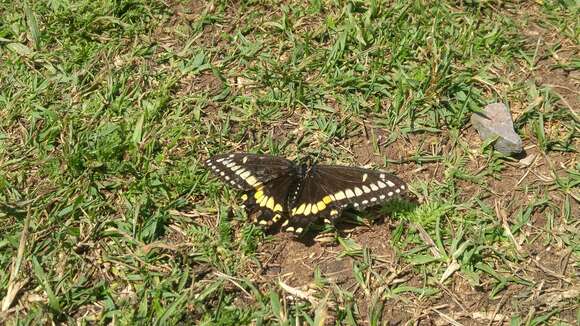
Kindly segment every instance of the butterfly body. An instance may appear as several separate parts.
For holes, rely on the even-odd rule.
[[[339,218],[343,210],[349,206],[358,209],[378,205],[406,191],[406,184],[395,176],[386,172],[368,169],[335,165],[321,165],[310,162],[298,164],[280,157],[247,153],[220,154],[206,160],[206,165],[223,181],[236,188],[245,192],[242,197],[246,210],[261,225],[278,225],[286,231],[301,233],[312,223],[324,222],[333,223]]]

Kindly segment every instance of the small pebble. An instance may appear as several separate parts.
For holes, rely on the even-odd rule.
[[[495,103],[487,105],[484,109],[482,113],[473,113],[471,117],[471,122],[478,132],[481,139],[485,141],[489,139],[497,136],[498,138],[493,145],[496,150],[506,155],[512,155],[520,153],[523,151],[523,144],[521,139],[514,129],[511,114],[505,104],[501,103]]]

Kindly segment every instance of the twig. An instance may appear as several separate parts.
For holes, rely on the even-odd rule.
[[[434,308],[429,309],[437,313],[443,319],[447,322],[452,325],[458,326],[462,326],[464,325],[460,323],[455,320],[448,315]]]
[[[298,298],[309,301],[310,303],[314,305],[318,305],[318,300],[309,293],[290,286],[286,284],[280,280],[278,283],[283,290]]]
[[[16,258],[13,263],[8,285],[7,293],[6,294],[2,301],[2,312],[7,311],[11,306],[18,293],[22,288],[28,281],[28,277],[21,281],[17,281],[18,275],[21,267],[25,249],[28,236],[29,227],[30,221],[30,208],[29,208],[25,219],[23,229],[20,238],[20,240]]]
[[[500,301],[497,305],[492,315],[488,324],[488,326],[491,326],[495,320],[495,319],[499,312],[501,308],[505,303],[508,297],[508,296],[504,294],[502,297],[502,299]],[[500,322],[503,320],[504,316],[501,317]]]
[[[431,253],[436,257],[439,258],[444,257],[441,253],[433,240],[426,231],[420,224],[414,224],[414,226],[419,232],[419,234],[423,241],[428,245],[429,245]]]
[[[501,219],[502,225],[506,233],[515,246],[517,252],[520,254],[523,252],[523,248],[521,246],[517,241],[512,233],[508,223],[506,213],[499,206],[499,204],[497,200],[495,202],[495,209],[497,217]]]

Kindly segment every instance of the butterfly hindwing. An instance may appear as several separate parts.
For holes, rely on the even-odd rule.
[[[360,168],[331,165],[316,165],[304,179],[303,185],[300,194],[291,209],[287,229],[294,231],[311,223],[321,220],[334,223],[340,216],[343,209],[350,206],[356,209],[361,209],[383,203],[395,196],[403,193],[406,189],[404,182],[395,176],[386,172]]]
[[[254,190],[274,179],[289,174],[293,169],[293,163],[283,158],[272,156],[247,153],[233,153],[231,154],[225,154],[217,155],[205,161],[206,165],[220,178],[228,184],[240,190],[249,191]]]
[[[287,202],[288,194],[296,179],[295,175],[290,173],[277,178],[266,183],[265,184],[242,195],[244,201],[244,205],[250,217],[259,224],[271,226],[271,225],[283,222],[287,216]]]
[[[299,234],[303,232],[310,224],[314,223],[318,224],[322,221],[330,222],[341,214],[342,208],[332,203],[329,197],[322,195],[325,193],[322,181],[313,174],[307,173],[295,186],[293,191],[289,194],[288,201],[289,210],[287,213],[288,217],[281,225],[283,230]]]

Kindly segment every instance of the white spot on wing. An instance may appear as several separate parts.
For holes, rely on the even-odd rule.
[[[241,169],[237,171],[236,172],[237,175],[241,175],[243,173],[247,171],[243,169]]]
[[[388,192],[388,196],[392,196],[393,194],[393,192]]]
[[[362,182],[365,182],[368,177],[368,174],[366,173],[364,174],[363,174],[362,178]]]
[[[394,187],[396,185],[394,183],[388,180],[386,181],[387,183],[390,187]]]
[[[244,164],[247,163],[248,158],[249,157],[245,156],[242,161]]]
[[[364,185],[363,184],[362,188],[365,193],[370,193],[371,191],[372,190],[368,187]]]
[[[355,187],[354,190],[354,191],[357,197],[358,196],[359,196],[363,194],[363,192],[359,187]]]
[[[354,192],[350,189],[347,189],[345,192],[347,198],[351,198],[355,197],[355,196]]]

